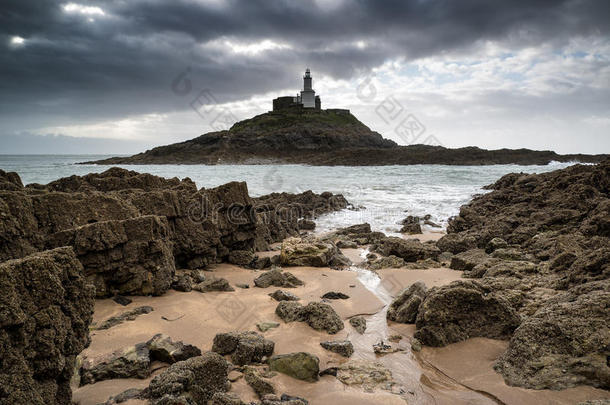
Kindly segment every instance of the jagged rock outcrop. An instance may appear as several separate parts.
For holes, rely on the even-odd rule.
[[[23,187],[17,173],[1,174],[0,203],[0,261],[16,258],[62,244],[71,244],[86,262],[84,267],[102,267],[100,261],[113,262],[109,266],[130,261],[129,267],[137,268],[140,275],[149,271],[149,266],[172,261],[180,268],[199,268],[224,260],[244,262],[251,257],[252,249],[266,249],[268,243],[281,241],[285,236],[298,234],[297,221],[303,216],[311,216],[347,207],[348,204],[342,196],[325,193],[280,194],[260,197],[256,201],[249,197],[246,183],[232,182],[215,188],[198,190],[190,179],[168,179],[118,168],[112,168],[104,172],[60,179],[45,186],[34,184]],[[248,265],[258,268],[270,266],[269,260],[253,260]],[[166,277],[162,276],[162,286],[153,288],[152,294],[165,289]],[[116,278],[137,280],[140,276],[121,274]],[[105,268],[106,275],[128,270]],[[104,283],[98,282],[98,294],[103,294]],[[148,229],[150,233],[136,234],[138,228]],[[163,265],[166,270],[162,273],[172,273],[171,266]],[[149,226],[136,221],[152,221],[154,225]],[[279,214],[289,210],[287,219]],[[295,215],[294,206],[299,208]]]
[[[466,338],[465,332],[446,319],[438,319],[434,327],[426,329],[424,317],[426,304],[440,290],[449,297],[458,293],[464,297],[452,297],[456,304],[444,316],[456,317],[463,307],[490,300],[494,301],[487,311],[472,311],[468,320],[460,320],[462,324],[482,322],[482,314],[500,320],[495,323],[501,329],[473,328],[485,333],[510,338],[509,348],[501,357],[496,367],[508,383],[525,387],[561,389],[579,384],[608,387],[608,355],[610,314],[607,295],[610,288],[610,159],[593,166],[574,165],[561,170],[540,174],[511,173],[487,187],[491,192],[476,197],[460,209],[460,214],[449,221],[448,234],[437,242],[438,249],[458,254],[452,257],[450,268],[464,270],[464,277],[477,278],[476,287],[450,286],[431,290],[421,306],[417,321],[417,335],[424,344],[441,344],[445,341]],[[521,319],[519,323],[511,321],[511,307]],[[477,291],[486,292],[482,298]],[[520,325],[510,333],[515,324]]]
[[[89,325],[92,319],[94,300],[94,288],[86,282],[81,265],[71,248],[60,248],[31,255],[24,258],[0,263],[0,350],[0,403],[23,405],[71,404],[70,382],[75,366],[75,358],[89,343]]]
[[[130,295],[162,295],[170,288],[175,270],[174,260],[166,217],[150,216],[143,216],[124,220],[104,221],[85,225],[52,234],[47,237],[48,247],[72,246],[84,268],[86,277],[96,288],[96,295],[99,299],[117,294]]]
[[[0,231],[0,239],[7,242],[0,249],[0,260],[19,257],[25,254],[44,249],[46,236],[62,232],[75,233],[74,228],[106,221],[120,221],[148,215],[162,216],[166,218],[167,242],[171,242],[175,262],[182,267],[200,267],[226,258],[231,250],[253,248],[256,235],[256,219],[252,217],[252,201],[248,195],[245,183],[231,183],[211,189],[197,190],[195,184],[189,179],[167,179],[117,168],[112,168],[102,173],[83,176],[73,176],[55,181],[46,186],[30,185],[19,190],[0,192],[0,214],[7,219]]]
[[[312,220],[323,214],[344,209],[351,206],[342,195],[328,192],[316,194],[309,190],[298,194],[286,193],[275,193],[253,198],[258,222],[256,247],[262,251],[269,243],[281,241],[291,236],[297,236],[304,226],[309,229],[316,225]],[[271,174],[276,173],[272,170]]]
[[[0,168],[0,190],[17,190],[22,189],[23,185],[20,178],[17,173],[13,172],[6,172]]]

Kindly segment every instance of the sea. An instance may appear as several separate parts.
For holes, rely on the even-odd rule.
[[[399,166],[319,166],[297,165],[117,165],[127,169],[166,177],[191,178],[199,187],[210,188],[232,181],[246,181],[251,196],[258,196],[275,192],[299,193],[308,190],[318,193],[326,191],[343,194],[354,208],[324,215],[316,219],[318,233],[341,227],[366,222],[375,230],[396,235],[400,228],[399,222],[409,215],[419,216],[430,215],[432,222],[441,227],[424,226],[424,231],[441,231],[446,228],[449,218],[458,214],[460,206],[471,200],[475,195],[488,192],[481,187],[492,183],[505,174],[514,172],[539,173],[564,168],[574,163],[551,162],[547,165],[498,165],[476,166],[421,165]],[[35,183],[44,184],[63,177],[104,171],[112,166],[76,163],[107,158],[111,155],[0,155],[0,170],[18,172],[24,184]]]

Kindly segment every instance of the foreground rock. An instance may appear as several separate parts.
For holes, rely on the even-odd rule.
[[[406,289],[402,291],[399,295],[390,305],[387,312],[387,319],[397,322],[404,323],[415,323],[420,306],[427,294],[427,287],[420,280]]]
[[[419,308],[416,320],[417,331],[414,336],[425,345],[434,346],[441,346],[475,337],[483,337],[499,339],[508,339],[520,323],[520,317],[510,304],[504,297],[483,285],[470,281],[457,281],[445,286],[432,288],[425,297]]]
[[[303,240],[299,238],[290,238],[283,242],[280,257],[280,261],[282,265],[291,266],[331,267],[348,266],[350,262],[339,250],[334,244],[315,240],[316,239],[307,240]]]
[[[440,250],[432,243],[422,243],[416,240],[408,239],[404,239],[397,237],[386,237],[388,238],[381,239],[374,249],[377,252],[385,256],[393,255],[402,259],[406,262],[415,262],[419,260],[430,259],[436,260],[440,254]]]
[[[271,394],[267,394],[269,395],[265,395],[261,402],[262,405],[309,405],[309,403],[306,399],[285,394],[279,396]]]
[[[230,384],[227,377],[229,365],[225,359],[217,353],[208,352],[200,356],[176,363],[152,380],[144,395],[148,397],[153,405],[178,404],[206,404],[217,393],[222,393],[229,390]]]
[[[222,355],[231,354],[231,359],[234,364],[239,365],[243,365],[262,362],[264,358],[271,356],[273,353],[275,345],[273,341],[267,339],[255,332],[233,332],[217,334],[214,339],[212,351]]]
[[[269,294],[274,300],[279,301],[296,301],[300,300],[300,298],[293,294],[287,291],[280,290],[276,290],[275,292]]]
[[[229,283],[226,279],[222,278],[211,278],[193,286],[192,289],[203,293],[208,292],[212,292],[216,291],[221,292],[231,292],[235,290]]]
[[[496,367],[505,377],[508,384],[537,389],[562,389],[586,383],[604,389],[610,389],[610,368],[608,364],[610,341],[610,324],[608,320],[610,309],[610,291],[593,291],[576,297],[563,297],[549,302],[519,326],[512,337],[507,351],[499,360]]]
[[[275,389],[273,385],[266,379],[262,376],[258,370],[253,367],[245,367],[244,376],[245,380],[252,388],[259,397],[262,398],[269,394],[275,394]]]
[[[94,329],[103,330],[108,329],[115,326],[120,324],[126,321],[131,321],[135,320],[138,316],[150,313],[154,310],[151,306],[140,306],[124,312],[116,316],[111,317],[104,321],[98,326]]]
[[[303,352],[284,354],[274,356],[269,359],[269,368],[273,371],[277,371],[290,376],[294,378],[310,382],[314,382],[318,380],[319,366],[319,359],[314,355]]]
[[[356,316],[349,319],[349,322],[359,334],[364,334],[365,330],[366,332],[367,324],[366,319],[362,316]]]
[[[100,381],[118,378],[138,378],[142,379],[147,378],[150,374],[150,359],[149,350],[146,344],[142,343],[121,350],[116,351],[104,357],[92,360],[85,360],[80,369],[80,385],[92,384]]]
[[[392,375],[390,371],[380,363],[357,359],[353,359],[337,367],[336,378],[344,384],[350,386],[358,385],[363,387],[365,390],[370,392],[380,386],[383,388],[392,381]]]
[[[350,357],[354,353],[354,349],[352,343],[346,339],[341,341],[325,341],[320,343],[321,346],[327,350],[334,352],[342,356],[346,357]]]
[[[291,301],[282,301],[277,306],[275,312],[280,318],[286,322],[300,321],[305,322],[314,329],[319,330],[323,330],[330,334],[335,334],[344,328],[344,324],[342,320],[330,305],[322,303],[312,302],[304,306],[297,302]]]
[[[183,361],[193,357],[201,356],[201,350],[193,345],[183,343],[182,341],[174,342],[169,336],[162,334],[157,334],[146,343],[151,360],[155,360],[164,362],[170,364],[180,361]]]
[[[0,403],[42,405],[51,404],[66,405],[71,404],[70,382],[75,366],[75,358],[89,343],[89,325],[92,321],[94,289],[84,280],[82,267],[71,248],[60,248],[0,264],[0,360]]]
[[[280,268],[275,268],[262,274],[254,280],[254,284],[258,287],[262,288],[266,288],[272,286],[294,288],[305,284],[290,272],[283,272]]]
[[[362,223],[343,228],[340,228],[322,237],[322,240],[334,243],[338,246],[341,245],[344,247],[356,247],[359,245],[367,245],[376,243],[387,236],[380,232],[373,232],[371,229],[370,224],[366,223]]]

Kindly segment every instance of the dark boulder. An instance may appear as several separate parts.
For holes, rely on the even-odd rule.
[[[287,291],[280,290],[276,290],[275,292],[267,294],[272,298],[277,301],[297,301],[301,299],[297,296]]]
[[[0,263],[0,351],[0,402],[10,404],[46,405],[50,404],[71,405],[70,381],[75,367],[75,358],[89,343],[89,328],[92,318],[94,302],[94,288],[85,281],[82,267],[71,248],[62,248],[31,255],[21,259]]]
[[[319,330],[323,330],[330,334],[334,334],[343,329],[344,325],[342,320],[330,305],[322,303],[312,302],[304,306],[297,302],[291,301],[281,301],[276,308],[275,313],[285,322],[289,322],[300,321],[308,323],[314,329]]]
[[[192,277],[188,275],[184,274],[174,277],[174,279],[172,283],[171,288],[177,291],[184,292],[188,292],[192,291],[193,281]]]
[[[231,354],[232,362],[237,365],[244,365],[254,363],[260,363],[264,358],[272,355],[275,345],[273,341],[267,339],[255,332],[250,331],[248,332],[230,332],[217,334],[214,339],[212,350],[222,355]]]
[[[319,344],[325,349],[331,351],[340,355],[344,357],[350,357],[354,353],[354,349],[352,343],[348,340],[343,340],[339,341],[324,341]]]
[[[428,290],[424,282],[418,281],[402,291],[392,302],[388,308],[387,319],[393,321],[401,323],[415,323],[419,308],[426,296]]]
[[[162,334],[158,334],[145,343],[149,351],[150,359],[171,364],[201,355],[201,350],[195,346],[188,344],[186,344],[181,341],[174,342],[169,336]]]
[[[473,337],[484,337],[498,339],[508,339],[521,322],[520,317],[511,305],[503,296],[480,284],[470,281],[456,281],[444,286],[430,289],[420,306],[416,320],[417,331],[414,336],[424,344],[430,346],[443,346]]]
[[[100,381],[119,378],[138,378],[142,379],[147,378],[150,374],[150,359],[148,347],[144,342],[112,353],[103,357],[89,360],[85,359],[80,369],[80,385],[92,384]]]
[[[312,302],[303,307],[303,315],[306,319],[305,321],[314,329],[319,330],[323,330],[330,334],[335,334],[344,328],[344,324],[342,319],[338,315],[330,305],[322,303]]]
[[[264,378],[258,370],[253,367],[246,366],[244,372],[244,377],[246,381],[255,392],[259,398],[263,398],[266,394],[275,394],[275,389],[273,385],[268,380]]]
[[[281,301],[278,305],[275,310],[275,314],[281,319],[285,322],[304,321],[306,320],[306,316],[303,310],[303,305],[297,302],[291,301]]]
[[[345,294],[341,292],[331,291],[324,294],[323,294],[321,298],[326,299],[334,300],[339,299],[349,299],[350,297],[346,294]]]
[[[226,279],[222,278],[210,278],[202,282],[193,286],[192,289],[203,293],[216,291],[219,292],[231,292],[235,290],[229,283]]]
[[[356,316],[349,319],[349,322],[359,334],[364,334],[365,330],[366,332],[367,324],[366,319],[362,316]]]
[[[440,251],[434,244],[428,243],[422,243],[416,240],[409,240],[396,237],[387,237],[380,240],[378,244],[375,247],[375,251],[385,256],[393,255],[403,259],[407,262],[415,262],[419,260],[430,259],[437,260]]]
[[[304,352],[299,352],[297,353],[293,353],[277,355],[274,356],[269,359],[269,367],[271,371],[277,371],[290,376],[294,378],[310,382],[314,382],[318,380],[319,366],[319,360],[317,356]]]
[[[270,286],[283,287],[292,288],[304,285],[304,283],[296,277],[290,272],[284,272],[278,268],[274,268],[262,274],[254,280],[254,284],[258,287],[262,288],[266,288]]]
[[[221,356],[213,352],[207,352],[200,356],[175,363],[168,368],[159,375],[153,378],[145,393],[153,405],[172,404],[206,404],[217,393],[228,392],[230,385],[228,378],[229,363]]]
[[[98,326],[94,328],[100,330],[108,329],[115,326],[120,324],[126,321],[131,321],[135,320],[138,316],[152,312],[154,309],[150,306],[141,306],[125,311],[118,315],[110,317],[104,321]]]

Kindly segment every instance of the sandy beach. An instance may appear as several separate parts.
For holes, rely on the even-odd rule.
[[[320,301],[320,296],[329,291],[337,291],[349,295],[349,300],[327,300],[345,322],[355,315],[364,315],[367,319],[367,331],[361,336],[347,321],[344,329],[335,335],[315,330],[301,322],[284,323],[274,312],[278,303],[267,295],[278,288],[256,288],[252,281],[263,272],[226,264],[211,266],[206,276],[226,278],[231,285],[248,284],[251,288],[238,288],[233,292],[184,293],[172,290],[160,297],[132,297],[133,302],[125,308],[110,299],[96,300],[93,322],[97,324],[130,308],[145,305],[153,306],[154,311],[106,330],[93,330],[91,345],[80,355],[85,359],[92,359],[147,340],[157,333],[168,334],[172,339],[197,346],[203,351],[210,351],[214,336],[221,332],[255,330],[258,322],[277,322],[281,325],[264,333],[264,337],[275,342],[275,354],[305,351],[320,357],[320,370],[345,363],[349,360],[322,348],[320,341],[348,339],[355,345],[352,359],[363,359],[380,363],[391,371],[393,384],[389,390],[382,387],[366,390],[357,385],[348,386],[331,376],[322,376],[318,382],[308,383],[278,373],[270,379],[277,391],[307,398],[310,404],[500,404],[571,404],[589,399],[609,398],[607,391],[588,387],[578,387],[561,391],[533,390],[507,386],[492,367],[495,360],[506,348],[507,343],[499,340],[475,338],[441,348],[426,347],[420,352],[413,352],[410,345],[415,326],[385,321],[386,306],[399,291],[417,281],[422,281],[429,287],[444,285],[461,278],[461,272],[445,268],[421,270],[382,269],[374,273],[353,265],[350,270],[337,271],[329,268],[289,267],[284,269],[304,281],[306,285],[288,290],[301,298],[301,302]],[[151,368],[156,369],[148,379],[125,379],[109,380],[74,388],[74,401],[81,405],[96,405],[129,388],[143,388],[167,366],[156,362]],[[231,391],[237,393],[245,402],[258,400],[256,394],[242,377],[232,383]],[[398,351],[380,356],[374,353],[371,345],[398,335],[400,340],[390,345]],[[365,249],[344,249],[344,254],[357,264]],[[126,404],[146,403],[140,400],[129,400]],[[272,255],[278,252],[261,252],[259,256]]]

